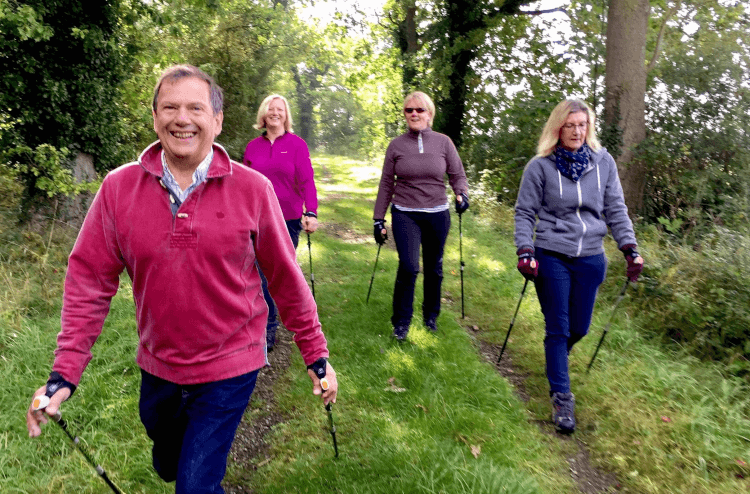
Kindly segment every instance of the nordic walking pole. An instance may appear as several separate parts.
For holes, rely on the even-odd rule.
[[[599,350],[608,332],[610,326],[614,317],[616,309],[624,297],[630,281],[631,280],[627,279],[621,290],[616,301],[612,310],[612,313],[608,322],[604,329],[604,330],[593,355],[591,360],[587,368],[587,374],[592,366]]]
[[[333,444],[335,452],[335,457],[338,458],[339,454],[337,444],[336,434],[336,430],[333,419],[332,408],[332,403],[328,403],[325,407],[327,411],[329,419],[330,428],[330,432],[332,436]]]
[[[332,408],[332,403],[330,402],[324,406],[328,414],[329,421],[330,427],[330,432],[332,436],[333,444],[335,452],[335,457],[338,458],[339,454],[337,445],[336,434],[336,430],[333,419]],[[325,377],[320,380],[321,387],[323,391],[327,391],[329,387],[329,383]]]
[[[313,267],[312,262],[311,247],[310,234],[311,233],[307,232],[307,243],[309,256],[310,270],[311,283],[312,289],[312,294],[315,300],[314,278]]]
[[[71,433],[68,428],[67,424],[64,419],[62,419],[60,410],[55,415],[50,417],[53,421],[57,423],[71,440],[76,448],[115,494],[122,494],[122,492],[113,482],[108,476],[106,472],[101,466],[97,464],[82,446],[79,438]],[[45,408],[49,403],[49,398],[45,395],[41,395],[34,400],[33,406],[35,410],[40,410]]]
[[[379,257],[380,249],[381,251],[382,244],[378,244],[378,249],[374,266],[373,271],[371,278],[367,295],[366,303],[369,303],[369,299],[373,283],[376,270]]]
[[[527,287],[529,279],[526,279],[522,289],[520,297],[512,319],[501,350],[497,363],[499,364],[501,360],[512,329],[517,315]]]
[[[462,247],[462,215],[463,214],[459,213],[459,233],[460,255],[460,269],[461,291],[461,299],[462,315],[462,319],[465,318],[464,305],[464,270],[465,264],[463,260]]]

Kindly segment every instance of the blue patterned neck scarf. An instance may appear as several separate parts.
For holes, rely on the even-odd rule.
[[[591,154],[591,150],[585,142],[577,151],[569,151],[559,145],[555,148],[554,153],[557,168],[561,174],[573,181],[577,182],[580,178],[588,166]]]

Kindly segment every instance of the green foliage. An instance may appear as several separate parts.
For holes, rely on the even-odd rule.
[[[26,146],[22,146],[5,153],[5,159],[10,165],[10,169],[15,170],[16,176],[31,187],[44,193],[49,197],[57,195],[74,195],[84,191],[91,191],[93,184],[76,182],[70,169],[66,167],[69,156],[69,150],[65,148],[59,150],[47,144],[41,144],[35,150]]]
[[[660,217],[682,221],[681,235],[691,242],[718,225],[743,229],[750,215],[750,129],[748,125],[750,110],[750,92],[746,83],[750,69],[750,34],[747,29],[748,13],[744,5],[711,2],[689,2],[690,9],[680,12],[677,18],[666,24],[662,44],[662,54],[649,74],[648,109],[647,117],[649,134],[638,150],[637,158],[645,162],[647,173],[642,214],[647,222],[655,222]],[[662,17],[669,6],[659,6],[654,14],[655,19]],[[692,23],[690,27],[685,24],[689,19]]]
[[[0,134],[0,148],[25,147],[35,149],[43,143],[58,149],[66,148],[80,150],[93,155],[100,170],[106,170],[119,162],[120,110],[117,105],[119,84],[129,75],[130,47],[117,37],[123,6],[130,3],[126,0],[88,5],[75,0],[7,2],[3,0],[0,16],[0,70],[4,75],[0,82],[0,108],[16,123],[14,132]]]
[[[718,226],[711,234],[706,235],[697,248],[676,245],[666,239],[660,240],[665,246],[648,255],[647,267],[639,305],[645,314],[650,314],[650,327],[652,333],[677,342],[699,357],[724,362],[730,372],[750,379],[750,286],[747,282],[750,277],[750,237]],[[662,220],[667,228],[675,231],[679,225]]]

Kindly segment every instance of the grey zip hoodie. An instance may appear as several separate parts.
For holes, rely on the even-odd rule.
[[[579,180],[575,182],[564,176],[557,169],[553,155],[533,158],[525,168],[515,208],[515,244],[518,249],[537,247],[575,257],[582,257],[603,253],[603,239],[609,227],[619,247],[629,244],[637,244],[632,224],[628,215],[615,161],[603,147],[598,152],[593,152],[589,165]]]

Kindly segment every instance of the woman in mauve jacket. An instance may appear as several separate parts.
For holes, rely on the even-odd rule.
[[[399,257],[399,265],[394,289],[392,322],[395,338],[402,341],[406,338],[412,318],[415,282],[419,271],[419,250],[422,245],[424,281],[424,295],[422,307],[424,326],[431,331],[437,331],[436,321],[440,311],[443,252],[450,226],[449,200],[446,194],[445,174],[456,197],[456,210],[460,215],[469,208],[467,180],[461,160],[450,138],[431,129],[435,113],[434,103],[424,92],[413,92],[404,99],[404,111],[408,131],[391,141],[387,149],[374,211],[374,235],[377,243],[382,244],[386,241],[385,214],[391,202],[392,229]]]

